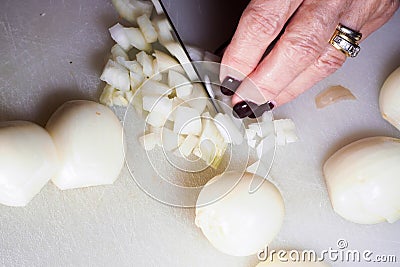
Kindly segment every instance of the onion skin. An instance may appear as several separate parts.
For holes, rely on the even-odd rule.
[[[400,130],[400,67],[398,67],[393,73],[389,75],[382,87],[380,94],[379,101],[380,110],[383,118],[386,120],[399,130]]]
[[[323,167],[324,174],[331,202],[335,212],[344,218],[350,221],[361,224],[374,224],[386,221],[393,223],[400,218],[400,139],[385,137],[372,137],[357,141],[346,146],[338,151],[327,160]]]

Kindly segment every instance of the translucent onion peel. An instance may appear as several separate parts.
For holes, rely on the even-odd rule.
[[[356,97],[352,94],[350,90],[340,85],[335,85],[337,86],[332,86],[326,89],[317,95],[315,101],[317,108],[321,109],[333,104],[339,101],[348,100],[356,100]]]

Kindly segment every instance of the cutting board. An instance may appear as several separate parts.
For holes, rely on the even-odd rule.
[[[124,168],[119,179],[112,185],[61,192],[50,182],[26,208],[0,207],[0,265],[9,266],[247,266],[255,266],[258,261],[255,256],[241,258],[224,255],[213,248],[194,224],[194,209],[175,208],[160,203],[146,195],[133,181],[127,168]],[[379,135],[400,137],[400,132],[380,118],[378,103],[379,90],[387,75],[400,65],[400,12],[391,21],[364,42],[359,57],[347,61],[343,68],[292,102],[276,110],[275,117],[294,119],[300,141],[278,149],[271,175],[273,181],[282,192],[286,205],[286,217],[281,231],[271,245],[270,249],[313,249],[317,251],[336,247],[337,239],[346,238],[350,249],[371,250],[376,254],[395,255],[400,263],[400,223],[365,226],[350,223],[335,214],[330,206],[320,167],[330,154],[344,145],[361,138]],[[97,100],[103,85],[98,79],[112,45],[107,28],[120,20],[109,1],[91,0],[84,1],[38,0],[17,1],[3,0],[0,5],[0,120],[29,120],[44,125],[53,111],[65,101],[75,99]],[[314,103],[315,94],[330,86],[339,84],[353,91],[358,100],[341,102],[318,111]],[[209,49],[217,44],[207,41],[207,24],[202,28],[197,22],[195,31],[186,37],[187,41]],[[181,13],[179,25],[189,25],[192,18],[215,14],[199,7],[196,14]],[[332,266],[366,266],[362,263],[338,263]],[[114,109],[122,120],[124,110]],[[367,266],[382,266],[372,263]]]

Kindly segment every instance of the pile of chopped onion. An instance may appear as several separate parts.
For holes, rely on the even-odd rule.
[[[257,151],[257,155],[260,160],[266,157],[268,153],[274,153],[276,138],[280,146],[297,140],[294,130],[294,124],[289,120],[273,121],[271,114],[265,114],[260,123],[255,122],[248,125],[247,129],[238,128],[231,115],[219,113],[212,117],[208,105],[208,99],[201,84],[193,82],[197,77],[191,68],[187,68],[189,61],[180,44],[176,42],[168,20],[162,15],[154,15],[150,17],[151,12],[146,8],[139,14],[136,1],[127,1],[122,3],[125,8],[130,8],[135,10],[132,16],[126,17],[119,9],[120,2],[116,7],[122,16],[138,27],[125,27],[118,23],[109,29],[111,37],[116,43],[111,50],[111,56],[106,65],[100,78],[107,83],[100,98],[101,103],[110,106],[128,106],[131,100],[136,110],[144,116],[147,125],[144,135],[139,138],[140,143],[146,151],[161,147],[179,157],[198,157],[214,168],[217,168],[229,144],[240,145],[245,138],[249,146]],[[197,53],[197,59],[211,58],[206,52],[196,48],[191,48],[192,54]],[[264,174],[267,168],[256,168]],[[254,169],[253,165],[250,170]]]

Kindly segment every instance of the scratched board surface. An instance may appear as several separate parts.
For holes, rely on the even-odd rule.
[[[173,208],[153,200],[139,189],[125,167],[120,177],[114,185],[61,192],[50,182],[26,208],[11,208],[0,205],[0,265],[9,266],[244,266],[256,266],[256,257],[237,258],[224,255],[213,248],[194,225],[194,210]],[[275,163],[272,170],[272,179],[281,190],[286,203],[286,217],[281,232],[271,245],[272,249],[312,249],[319,251],[333,247],[340,238],[346,239],[351,249],[370,250],[377,254],[396,255],[400,261],[400,223],[363,226],[345,221],[332,211],[322,177],[321,166],[325,159],[338,148],[362,137],[381,135],[400,137],[397,130],[381,119],[377,102],[379,90],[386,76],[400,64],[400,16],[399,11],[388,24],[363,43],[360,56],[347,62],[342,69],[291,103],[278,109],[275,114],[278,118],[292,118],[296,124],[300,142],[278,149]],[[101,0],[77,1],[45,0],[2,0],[0,4],[0,120],[29,120],[44,125],[53,111],[65,101],[73,99],[96,100],[101,92],[101,84],[98,78],[112,45],[107,29],[119,19],[109,1]],[[315,109],[314,96],[328,86],[337,84],[350,88],[358,100],[342,102],[321,110]],[[176,4],[180,15],[177,28],[189,26],[191,19],[219,15],[208,11],[211,1],[201,9],[191,8],[198,13],[185,14],[183,1],[171,0],[170,5]],[[209,48],[217,43],[213,40],[207,45],[209,25],[202,29],[196,24],[198,30],[185,35],[185,41]],[[334,266],[366,266],[362,263],[335,263]],[[121,117],[124,111],[116,109]],[[372,263],[367,266],[382,266]],[[384,266],[399,266],[393,263]]]

